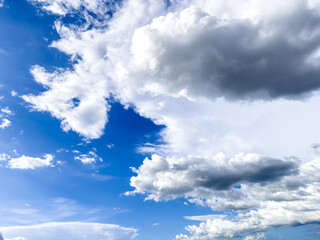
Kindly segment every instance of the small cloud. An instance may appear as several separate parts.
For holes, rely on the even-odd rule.
[[[12,169],[34,169],[42,167],[48,167],[53,166],[52,163],[54,157],[50,154],[46,154],[44,157],[44,158],[35,157],[31,157],[23,155],[20,157],[15,158],[11,158],[8,164],[8,167]]]
[[[5,118],[3,120],[2,118],[2,123],[0,124],[0,128],[3,129],[7,128],[7,127],[11,126],[11,121]]]
[[[7,107],[3,108],[1,108],[1,112],[7,115],[13,115],[13,112]]]
[[[159,223],[153,223],[152,226],[159,226],[161,224]]]
[[[98,161],[102,162],[103,161],[102,158],[100,158],[94,151],[90,151],[86,154],[82,154],[78,156],[75,156],[74,160],[79,160],[84,164],[93,164],[97,162]]]
[[[11,92],[11,96],[14,97],[18,96],[17,92],[13,90]]]
[[[7,153],[3,153],[1,154],[0,155],[0,161],[5,161],[9,159],[10,159],[10,155],[6,154]]]
[[[112,144],[108,144],[105,146],[109,149],[110,149],[114,148],[114,144],[110,143]]]

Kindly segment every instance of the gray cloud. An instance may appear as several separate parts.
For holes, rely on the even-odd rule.
[[[134,193],[149,193],[148,198],[156,200],[166,200],[188,195],[200,191],[228,190],[231,186],[243,182],[258,183],[265,184],[279,179],[282,177],[298,173],[297,159],[277,159],[265,157],[257,154],[239,154],[230,158],[220,153],[213,157],[201,158],[194,157],[184,158],[170,157],[172,158],[164,158],[154,154],[151,159],[145,159],[142,166],[137,169],[133,169],[137,176],[131,177],[131,186],[135,188]]]
[[[318,47],[320,47],[320,16],[318,12],[307,7],[307,4],[297,0],[296,8],[288,13],[279,16],[275,19],[264,19],[258,22],[254,22],[248,19],[237,19],[225,20],[209,15],[194,7],[189,8],[179,13],[170,13],[166,16],[157,18],[149,25],[137,29],[133,38],[132,50],[134,58],[133,73],[136,78],[143,79],[145,85],[158,84],[156,89],[145,87],[155,92],[178,94],[182,91],[191,97],[200,96],[206,96],[212,98],[223,96],[227,98],[259,98],[296,97],[320,88]]]

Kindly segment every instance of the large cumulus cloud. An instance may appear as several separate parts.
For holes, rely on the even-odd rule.
[[[64,25],[62,19],[54,25],[62,38],[50,45],[69,55],[74,67],[50,72],[39,66],[34,66],[31,71],[36,81],[47,89],[37,95],[26,95],[22,97],[35,109],[48,112],[60,120],[65,131],[72,130],[87,138],[98,138],[104,133],[104,125],[108,122],[107,112],[110,108],[108,100],[111,96],[124,105],[131,106],[141,115],[151,119],[157,124],[163,124],[166,128],[161,132],[162,144],[156,145],[147,143],[139,150],[158,154],[144,161],[131,180],[134,193],[145,193],[147,198],[159,201],[185,197],[191,202],[217,210],[236,212],[233,218],[208,218],[199,225],[187,227],[191,235],[176,237],[182,239],[209,239],[240,236],[247,232],[257,232],[280,227],[319,222],[319,192],[319,159],[309,162],[312,155],[307,149],[312,144],[320,142],[318,135],[320,116],[317,112],[319,97],[319,48],[320,42],[319,13],[320,5],[317,1],[287,0],[280,1],[248,0],[239,1],[233,0],[187,0],[181,1],[127,0],[116,6],[112,16],[101,14],[86,1],[78,1],[38,0],[38,5],[49,12],[64,16],[84,8],[86,25],[82,26]],[[301,163],[294,157],[282,157],[287,155],[301,157]],[[262,153],[236,155],[240,152]],[[105,1],[91,1],[95,3],[105,5]],[[98,21],[92,18],[96,13]]]
[[[211,157],[198,157],[178,158],[174,157],[168,158],[163,158],[157,155],[153,155],[151,159],[146,158],[139,169],[133,169],[137,176],[131,178],[131,184],[136,190],[132,193],[150,193],[148,199],[161,200],[165,200],[177,198],[183,196],[197,196],[199,192],[225,190],[229,189],[234,185],[242,183],[240,182],[259,183],[266,184],[278,180],[284,176],[295,174],[298,172],[296,159],[277,159],[266,157],[256,154],[239,154],[230,158],[221,153]]]
[[[319,193],[320,181],[319,169],[320,165],[318,157],[297,167],[297,159],[277,160],[251,154],[247,155],[241,154],[228,159],[222,153],[212,158],[204,159],[196,161],[183,159],[165,159],[155,155],[151,160],[146,159],[140,169],[134,169],[138,176],[131,178],[131,184],[135,189],[134,193],[148,194],[146,199],[161,200],[169,200],[181,197],[186,198],[189,202],[209,207],[216,211],[232,210],[233,214],[223,212],[219,215],[187,217],[188,219],[202,221],[199,226],[193,225],[186,227],[190,235],[178,235],[176,239],[211,239],[230,238],[242,236],[247,233],[268,231],[267,230],[313,223],[320,223]],[[229,179],[233,179],[232,185]]]
[[[215,98],[221,96],[229,98],[272,98],[282,96],[296,96],[319,88],[320,83],[317,51],[319,47],[320,34],[319,27],[320,16],[317,11],[310,9],[301,2],[291,12],[270,21],[253,22],[248,19],[235,19],[225,20],[209,15],[197,8],[193,7],[188,8],[179,13],[170,13],[165,16],[154,19],[151,24],[137,29],[133,37],[132,50],[134,62],[132,74],[137,75],[135,79],[141,79],[141,84],[145,89],[158,94],[184,94],[192,96],[205,96]]]

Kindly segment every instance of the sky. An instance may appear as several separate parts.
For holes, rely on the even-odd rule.
[[[220,239],[253,240],[302,239],[311,240],[320,239],[320,112],[320,0],[54,0],[0,0],[0,240],[209,240]]]

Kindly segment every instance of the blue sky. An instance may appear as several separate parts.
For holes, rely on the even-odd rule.
[[[69,239],[109,240],[124,239],[150,240],[263,239],[318,239],[320,230],[319,188],[320,184],[319,120],[320,56],[319,1],[286,0],[265,2],[261,0],[235,1],[213,1],[188,0],[180,1],[128,0],[122,1],[96,0],[5,0],[0,8],[0,230],[5,240]]]

